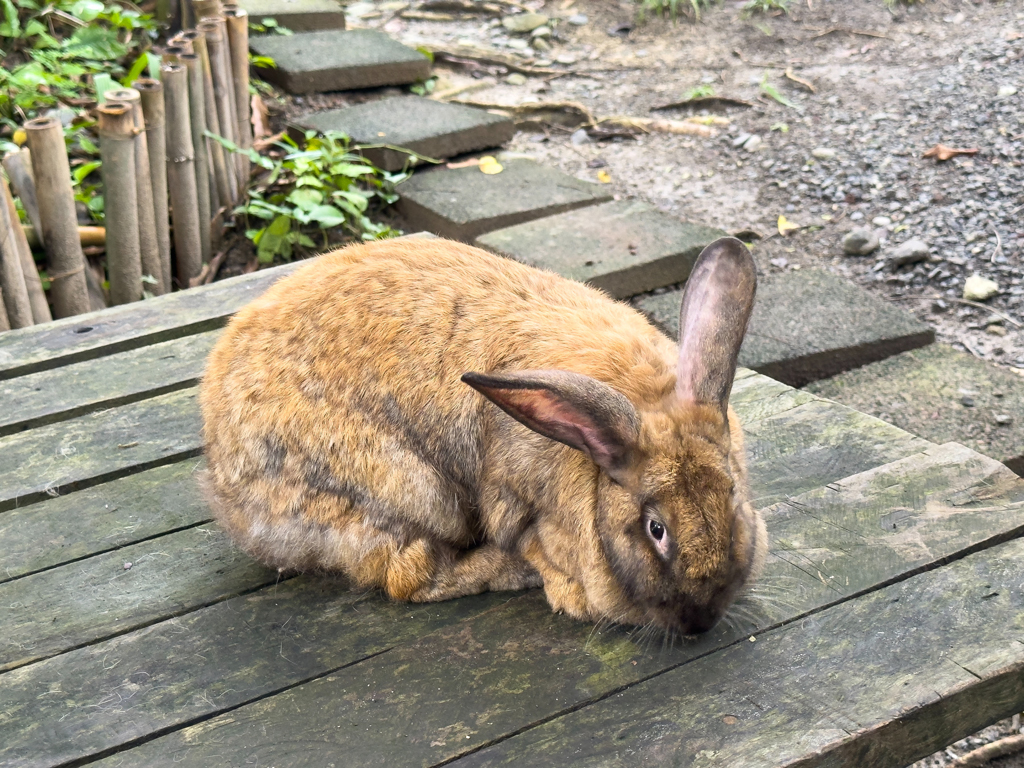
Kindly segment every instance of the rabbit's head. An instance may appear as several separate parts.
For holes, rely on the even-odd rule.
[[[748,501],[741,434],[727,407],[739,350],[754,301],[756,272],[746,246],[729,237],[709,245],[700,256],[685,289],[680,316],[680,337],[675,383],[637,405],[614,388],[589,376],[565,371],[520,371],[493,375],[469,373],[463,379],[520,422],[540,434],[584,452],[599,468],[594,519],[577,530],[596,530],[599,546],[579,545],[582,563],[574,577],[585,587],[590,615],[623,623],[653,624],[688,636],[709,630],[721,617],[739,590],[755,577],[765,557],[766,537],[763,522]]]

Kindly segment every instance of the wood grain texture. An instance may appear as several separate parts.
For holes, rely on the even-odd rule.
[[[0,438],[0,476],[4,480],[0,495],[0,512],[133,472],[197,455],[201,447],[199,415],[195,388],[163,395],[139,402]]]
[[[505,764],[556,765],[575,761],[576,738],[587,738],[589,723],[560,730],[568,746],[549,757],[548,743],[531,741],[531,727],[552,720],[538,732],[596,708],[600,711],[647,679],[672,678],[650,701],[685,696],[691,707],[674,727],[686,739],[698,739],[705,723],[686,729],[703,696],[726,695],[738,699],[735,716],[754,718],[762,702],[743,704],[744,676],[751,676],[761,662],[731,655],[753,634],[804,615],[799,626],[817,626],[824,606],[854,598],[831,610],[856,612],[861,593],[995,541],[993,531],[1014,531],[1024,524],[1023,486],[1006,467],[952,444],[849,479],[830,498],[834,528],[863,517],[858,562],[880,561],[859,580],[824,579],[837,553],[824,545],[807,549],[799,567],[775,553],[765,577],[768,600],[746,602],[733,620],[697,641],[663,647],[662,637],[618,628],[599,628],[551,614],[539,594],[528,594],[490,612],[370,660],[111,757],[104,765],[228,765],[252,763],[303,766],[326,765],[344,754],[346,765],[435,765],[526,730],[506,744],[529,744],[506,757],[499,744],[495,752]],[[759,730],[744,735],[754,751],[759,738],[790,739],[795,755],[845,737],[858,723],[850,716],[837,724],[822,718],[819,703],[802,701],[798,684],[791,703],[758,721]],[[889,556],[901,544],[903,532],[871,525],[872,514],[864,512],[864,494],[875,488],[921,509],[916,537],[930,544],[914,559]],[[814,651],[806,653],[790,637],[780,648],[800,657],[797,665],[777,674],[774,682],[815,676]],[[603,716],[621,732],[643,742],[644,713],[613,711]],[[767,512],[770,532],[777,513],[785,524],[800,503],[808,508],[821,493],[815,492]],[[826,641],[854,644],[870,642],[872,623],[868,621]],[[964,526],[927,511],[956,504],[974,521]],[[673,752],[662,752],[646,763],[690,765],[694,754],[673,763]],[[748,765],[733,752],[732,761],[712,765]],[[1003,648],[997,634],[989,650]],[[699,670],[720,656],[705,675]],[[719,748],[702,743],[696,751]]]
[[[94,411],[121,405],[195,385],[202,373],[206,357],[221,332],[217,330],[185,337],[103,357],[21,376],[0,382],[0,396],[6,406],[0,416],[0,437],[52,422],[65,420]]]
[[[8,511],[0,516],[0,582],[118,548],[170,532],[210,521],[211,514],[195,480],[195,474],[202,462],[198,458],[153,469],[77,492]]]
[[[0,637],[0,671],[17,667],[207,605],[231,596],[258,588],[279,578],[277,573],[261,566],[230,544],[225,534],[213,527],[199,526],[2,584],[0,588],[0,605],[5,606],[4,631]]]

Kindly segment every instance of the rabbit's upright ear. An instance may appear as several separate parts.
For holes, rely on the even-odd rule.
[[[540,370],[491,374],[467,373],[462,376],[462,381],[477,390],[515,419],[537,433],[582,451],[614,479],[628,466],[639,435],[640,419],[633,404],[623,395],[611,387],[585,375],[557,370]]]
[[[727,407],[740,348],[754,303],[756,287],[756,270],[748,248],[736,238],[721,238],[702,250],[686,285],[681,307],[679,329],[680,335],[676,393],[681,401],[718,405],[724,411]]]

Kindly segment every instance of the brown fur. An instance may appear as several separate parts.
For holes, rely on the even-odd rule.
[[[764,556],[764,526],[747,500],[742,441],[736,419],[720,405],[690,401],[677,394],[677,347],[630,308],[586,287],[455,242],[414,240],[357,245],[322,257],[276,285],[233,318],[209,359],[201,394],[211,504],[220,523],[253,557],[282,570],[342,570],[364,587],[380,587],[395,599],[421,601],[543,584],[551,607],[581,618],[657,624],[688,633],[709,628],[742,585],[754,576]],[[525,427],[459,380],[466,372],[505,373],[525,370],[554,376],[555,393],[517,390],[485,377],[473,385],[523,422],[561,409],[566,392],[588,414],[633,405],[635,421],[595,417],[594,430],[622,449],[620,458],[594,458]],[[664,522],[674,546],[670,560],[658,554],[645,523],[651,513]],[[603,383],[585,392],[560,372],[573,372]],[[725,376],[731,386],[735,354]]]

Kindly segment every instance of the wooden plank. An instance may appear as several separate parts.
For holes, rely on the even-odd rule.
[[[5,435],[98,410],[128,403],[195,385],[202,373],[206,357],[222,331],[217,330],[160,343],[92,360],[69,364],[56,369],[43,371],[0,382],[0,396],[6,406],[0,416],[0,436]]]
[[[0,605],[4,605],[4,630],[0,638],[0,671],[17,667],[219,601],[231,596],[255,589],[280,578],[277,572],[263,567],[229,543],[224,533],[212,526],[191,528],[57,568],[41,572],[0,585]]]
[[[552,614],[538,594],[525,595],[496,610],[370,660],[112,756],[104,765],[209,766],[246,764],[325,765],[345,754],[345,765],[435,765],[460,756],[560,716],[652,678],[656,680],[683,664],[672,678],[676,694],[685,689],[694,658],[723,656],[716,651],[764,629],[803,616],[810,627],[819,619],[813,612],[878,586],[837,578],[826,591],[811,588],[820,581],[814,567],[773,557],[763,583],[769,594],[762,603],[748,601],[734,617],[697,641],[665,647],[660,637],[619,628],[599,628]],[[847,482],[844,499],[832,499],[835,526],[843,525],[839,509],[855,520],[863,516],[865,488],[886,488],[888,504],[902,485],[901,498],[919,512],[917,534],[928,546],[909,552],[905,563],[886,556],[892,548],[903,548],[902,532],[864,524],[860,562],[879,552],[890,570],[874,569],[868,575],[882,583],[935,566],[1024,527],[1023,484],[1000,464],[952,444]],[[510,764],[556,765],[570,760],[569,749],[550,758],[530,742],[530,750],[517,750]],[[960,529],[948,516],[930,514],[937,508],[963,509],[973,522]],[[779,717],[804,717],[813,725],[816,703],[799,712],[800,698]],[[824,567],[833,558],[822,541],[807,556]],[[624,715],[617,726],[630,734],[633,724],[658,722]],[[861,636],[839,634],[835,638],[861,642]],[[743,698],[742,681],[728,694]],[[749,677],[757,669],[743,667]]]
[[[875,418],[826,400],[815,399],[766,418],[744,424],[751,486],[755,506],[761,508],[787,498],[930,448],[933,444]]]
[[[1024,645],[1021,641],[1024,624],[1024,541],[1015,540],[880,590],[700,660],[455,762],[461,768],[546,765],[585,766],[689,765],[755,768],[785,766],[843,768],[899,768],[1024,707]]]
[[[209,521],[211,515],[195,481],[194,474],[202,463],[198,458],[153,469],[74,493],[16,509],[0,515],[0,583],[29,574]]]
[[[739,369],[730,397],[730,402],[742,424],[746,425],[779,414],[803,404],[821,399],[804,391],[798,390],[761,374],[745,369]]]
[[[154,398],[0,438],[0,477],[4,478],[0,492],[0,511],[31,503],[81,487],[92,485],[129,473],[198,455],[201,446],[197,391],[193,388],[158,396]]]
[[[301,577],[97,644],[6,673],[0,679],[0,765],[22,768],[46,768],[93,757],[172,727],[187,724],[349,665],[445,626],[470,618],[509,600],[508,594],[490,594],[437,604],[413,605],[390,602],[376,596],[350,592],[342,581]]]
[[[0,335],[0,380],[132,349],[221,327],[229,316],[264,292],[272,283],[302,266],[304,261],[284,265],[143,301],[106,309],[6,333]]]

